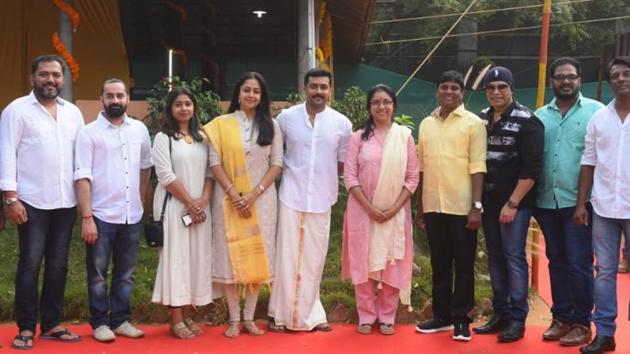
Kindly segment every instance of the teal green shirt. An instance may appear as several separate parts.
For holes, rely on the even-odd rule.
[[[543,171],[538,180],[537,193],[537,207],[550,209],[574,207],[577,199],[578,183],[581,159],[584,148],[584,141],[588,122],[596,111],[605,106],[599,102],[585,97],[580,93],[576,102],[566,114],[562,117],[555,98],[548,104],[538,109],[535,113],[543,123],[545,128],[544,153],[544,160]]]

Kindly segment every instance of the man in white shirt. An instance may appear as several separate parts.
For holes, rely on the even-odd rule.
[[[630,87],[630,57],[618,57],[611,62],[608,72],[608,81],[615,97],[607,106],[600,109],[594,114],[588,124],[578,186],[578,196],[573,219],[579,225],[587,225],[589,217],[586,205],[589,190],[591,194],[591,202],[593,210],[592,220],[592,242],[594,254],[597,260],[594,284],[594,301],[595,309],[591,318],[596,326],[597,334],[591,343],[581,348],[581,352],[587,354],[597,354],[609,351],[614,351],[616,346],[614,336],[616,328],[615,320],[617,316],[616,280],[621,236],[622,232],[625,236],[626,245],[630,244]]]
[[[130,300],[133,283],[133,273],[137,260],[141,222],[143,212],[142,199],[149,181],[151,164],[150,153],[150,140],[147,128],[143,123],[127,116],[125,112],[128,104],[127,86],[120,79],[109,79],[103,85],[101,99],[103,107],[96,120],[85,127],[77,138],[74,176],[81,213],[81,234],[86,246],[86,265],[88,276],[88,290],[90,309],[90,321],[95,339],[102,342],[111,342],[119,335],[134,338],[142,337],[144,333],[129,323],[131,315]],[[107,279],[110,255],[113,261],[111,288],[108,294]]]
[[[348,118],[327,106],[330,97],[332,76],[330,72],[318,69],[311,69],[305,74],[304,81],[306,102],[284,110],[277,119],[285,141],[284,167],[279,194],[279,210],[274,277],[268,313],[273,319],[268,327],[270,331],[283,332],[287,329],[298,331],[318,330],[331,331],[319,296],[319,289],[327,252],[330,227],[331,206],[336,203],[338,192],[338,175],[343,172],[343,162],[353,127]]]
[[[67,331],[59,322],[62,313],[67,271],[67,263],[72,230],[76,217],[76,198],[72,179],[74,155],[74,141],[84,124],[82,114],[75,105],[58,97],[64,85],[64,62],[59,56],[45,55],[34,59],[31,66],[32,93],[12,101],[3,111],[0,121],[0,186],[5,204],[8,208],[7,218],[18,226],[19,242],[19,256],[15,284],[15,308],[16,320],[19,331],[12,344],[15,349],[31,349],[39,310],[41,314],[41,338],[70,342],[79,341],[80,337]],[[41,300],[38,299],[39,274],[43,258],[45,263]]]

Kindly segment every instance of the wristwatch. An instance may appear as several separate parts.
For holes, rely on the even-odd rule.
[[[508,200],[506,204],[509,207],[507,208],[514,209],[518,209],[518,204],[515,203],[510,200]]]
[[[19,199],[14,197],[10,197],[8,198],[4,198],[3,202],[4,202],[5,205],[9,206],[15,202],[19,201],[17,200]]]
[[[484,209],[483,208],[482,202],[478,201],[476,201],[472,203],[472,207],[475,209],[480,210]]]

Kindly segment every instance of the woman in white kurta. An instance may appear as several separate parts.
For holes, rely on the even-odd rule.
[[[201,334],[201,330],[186,313],[189,305],[202,306],[212,302],[211,262],[212,232],[209,203],[214,183],[210,176],[207,157],[208,153],[207,139],[200,130],[200,125],[195,115],[196,102],[191,92],[182,88],[175,88],[167,95],[162,128],[155,138],[152,153],[152,157],[158,179],[153,206],[154,219],[159,219],[166,194],[170,194],[167,200],[163,223],[164,233],[164,245],[161,250],[152,300],[154,302],[169,306],[171,314],[171,331],[176,338],[189,339]],[[193,223],[186,227],[181,217],[187,214]]]
[[[215,189],[212,206],[213,242],[213,286],[215,297],[227,296],[230,324],[224,335],[233,338],[240,334],[240,290],[245,286],[245,307],[243,311],[244,327],[250,335],[260,335],[265,333],[256,326],[253,320],[260,284],[244,284],[234,277],[233,261],[230,256],[224,208],[236,208],[240,217],[249,218],[250,209],[255,211],[264,247],[266,263],[258,266],[272,269],[275,245],[277,210],[277,197],[274,181],[281,173],[283,148],[282,134],[276,122],[271,118],[269,97],[265,82],[260,74],[251,72],[244,74],[236,84],[228,114],[216,118],[204,128],[211,139],[210,154],[210,166],[220,188]],[[251,190],[238,190],[236,182],[229,178],[230,173],[223,157],[231,153],[225,149],[233,148],[233,144],[220,144],[220,136],[226,132],[208,131],[213,129],[220,130],[225,121],[236,121],[246,164]],[[226,197],[230,200],[230,205],[223,204]],[[224,136],[223,141],[238,137]],[[216,134],[217,141],[212,140]]]

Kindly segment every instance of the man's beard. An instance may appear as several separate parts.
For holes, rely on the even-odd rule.
[[[553,88],[554,94],[557,99],[564,100],[564,101],[568,100],[572,100],[576,98],[578,96],[579,88],[577,88],[573,91],[569,93],[565,93],[563,92],[559,89]]]
[[[49,85],[47,86],[35,86],[34,89],[37,97],[43,98],[46,99],[55,99],[59,95],[60,89],[58,88],[53,85]]]
[[[126,105],[113,104],[111,104],[107,106],[104,106],[104,110],[108,118],[121,118],[126,111],[127,107]]]

